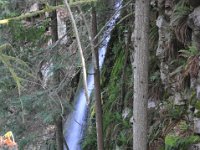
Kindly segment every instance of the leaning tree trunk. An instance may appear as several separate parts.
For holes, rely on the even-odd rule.
[[[95,60],[92,61],[97,64],[94,64],[94,84],[95,94],[96,111],[96,124],[97,136],[97,140],[98,150],[103,150],[103,130],[102,115],[102,111],[101,96],[100,91],[101,93],[100,86],[100,75],[99,66],[98,47],[96,46],[94,54]],[[94,6],[92,9],[92,40],[97,34],[97,27],[96,12]],[[93,45],[96,45],[97,45],[98,42],[97,37],[94,41]]]
[[[134,46],[135,50],[134,61],[133,71],[134,73],[134,93],[133,112],[134,119],[133,122],[133,150],[147,150],[147,110],[148,88],[148,44],[149,16],[149,0],[136,0],[135,5],[135,19],[134,40]]]
[[[57,150],[63,150],[63,143],[64,145],[63,140],[64,140],[63,133],[63,128],[62,117],[60,116],[56,117],[58,118],[54,118],[56,127],[56,144]],[[56,10],[54,11],[50,14],[51,16],[51,29],[52,39],[52,43],[54,43],[58,40],[58,36],[57,25],[58,27],[57,20],[57,14]],[[56,70],[54,74],[53,81],[55,85],[58,85],[60,81],[59,77],[60,77],[59,73],[60,74],[59,70]],[[57,0],[52,0],[51,3],[51,5],[56,6],[57,4]]]

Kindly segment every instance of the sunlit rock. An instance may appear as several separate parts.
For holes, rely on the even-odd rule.
[[[125,119],[127,118],[131,111],[131,109],[127,107],[123,110],[122,114],[122,118]]]
[[[197,81],[196,78],[190,78],[190,88],[195,88],[196,86]]]
[[[185,105],[185,103],[184,99],[181,94],[182,93],[176,92],[174,98],[174,105],[179,105],[177,106]]]
[[[200,143],[198,144],[193,144],[187,149],[190,150],[200,150]]]
[[[133,116],[132,116],[129,121],[131,125],[132,123],[133,125]]]
[[[194,118],[194,133],[199,134],[200,134],[200,118]]]
[[[168,84],[168,79],[169,67],[165,62],[161,62],[160,67],[160,75],[162,83],[165,85],[165,89]]]
[[[34,3],[30,8],[31,9],[28,11],[32,12],[40,10],[39,9],[39,3]]]
[[[123,147],[116,145],[116,146],[115,150],[123,150]]]
[[[152,100],[149,100],[148,103],[148,107],[149,109],[157,107],[156,106],[156,102]]]
[[[61,9],[61,8],[57,10],[57,22],[58,26],[57,24],[58,34],[58,38],[61,39],[62,37],[61,44],[65,44],[67,42],[67,38],[66,34],[67,32],[66,28],[67,30],[66,24],[66,20],[68,16],[68,12],[67,14],[65,9]]]
[[[166,47],[169,42],[170,36],[170,31],[169,33],[170,28],[169,27],[169,23],[166,21],[164,16],[159,16],[156,21],[156,24],[159,29],[159,36],[158,47],[156,51],[156,56],[158,56],[161,60],[164,56],[164,52],[166,51],[167,47]]]
[[[157,24],[159,34],[158,45],[156,52],[156,56],[159,58],[161,63],[160,64],[160,72],[161,80],[165,87],[165,89],[168,85],[168,77],[169,71],[167,62],[165,60],[167,48],[168,43],[169,45],[170,39],[170,30],[169,32],[170,28],[169,23],[165,18],[164,15],[160,15],[157,19],[156,22],[156,26]]]
[[[200,85],[199,83],[196,87],[196,95],[197,99],[200,99]]]

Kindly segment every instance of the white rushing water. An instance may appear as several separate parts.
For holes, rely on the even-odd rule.
[[[70,114],[68,119],[66,122],[65,126],[65,130],[66,130],[64,134],[65,135],[65,139],[69,148],[69,150],[81,150],[81,145],[80,143],[83,137],[83,132],[85,128],[87,121],[87,115],[88,107],[87,105],[83,87],[77,91],[75,99],[75,104],[73,112]],[[115,8],[116,12],[107,24],[106,29],[103,35],[103,39],[102,46],[100,46],[99,51],[99,66],[101,70],[103,64],[109,40],[110,40],[111,32],[114,27],[116,22],[119,17],[120,14],[121,2],[117,2],[115,5]],[[88,70],[89,74],[90,73],[87,78],[88,92],[90,98],[92,91],[94,88],[94,79],[93,72],[94,68],[92,64],[91,64]]]

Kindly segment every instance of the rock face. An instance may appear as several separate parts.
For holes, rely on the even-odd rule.
[[[159,58],[160,62],[160,77],[165,89],[170,89],[169,93],[175,96],[174,100],[175,105],[182,105],[183,99],[180,99],[181,91],[183,87],[182,88],[180,84],[178,81],[182,77],[178,75],[178,71],[176,74],[174,79],[170,74],[171,70],[170,69],[170,64],[172,60],[171,56],[170,55],[174,52],[170,52],[176,50],[172,47],[176,44],[174,36],[178,39],[179,38],[175,36],[176,32],[180,32],[181,35],[183,39],[186,38],[188,43],[181,43],[184,45],[190,46],[188,45],[192,42],[199,52],[200,50],[200,6],[199,2],[191,0],[190,3],[191,5],[197,7],[185,18],[188,20],[185,20],[186,24],[184,26],[184,31],[180,28],[175,28],[174,25],[174,18],[173,20],[174,15],[178,15],[175,12],[180,10],[174,10],[176,4],[181,1],[169,0],[157,0],[157,4],[159,12],[159,15],[156,21],[156,24],[158,28],[159,37],[158,42],[158,46],[156,52],[156,56]],[[198,82],[200,78],[199,74],[197,78],[191,77],[190,78],[190,86],[196,90],[196,94],[198,99],[200,99],[200,82]],[[188,36],[185,34],[181,32],[187,32],[188,27],[189,28],[190,28],[192,32],[192,41],[188,42],[188,37],[183,37],[184,36]],[[180,26],[184,24],[184,22],[181,22],[181,24],[175,26]],[[179,50],[181,49],[175,48]]]
[[[166,55],[165,57],[166,53],[165,53],[167,50],[167,45],[169,44],[170,36],[170,31],[169,33],[170,28],[169,23],[165,18],[163,15],[162,15],[158,16],[158,17],[156,21],[156,24],[159,30],[159,35],[158,46],[156,51],[156,55],[160,60],[161,64],[160,65],[160,74],[162,83],[165,85],[166,88],[168,85],[168,73],[169,75],[168,65],[165,59]]]
[[[192,1],[192,0],[190,1],[192,6],[196,7],[192,13],[190,14],[189,15],[187,23],[188,25],[192,30],[192,42],[197,49],[197,51],[200,51],[200,6],[198,8],[197,5],[200,5],[200,3],[196,1]],[[200,99],[200,73],[197,74],[199,75],[195,78],[191,78],[191,87],[195,89],[196,91],[196,97],[199,101]],[[200,118],[194,118],[194,133],[200,134]],[[196,144],[198,145],[193,145],[192,150],[195,149],[200,149],[200,144]],[[198,111],[200,110],[195,110]]]
[[[200,41],[199,43],[200,39],[200,7],[196,7],[198,8],[195,8],[193,12],[189,15],[188,21],[188,25],[192,30],[192,40],[194,43],[197,49],[200,50]]]
[[[188,149],[189,150],[200,150],[200,144],[193,144],[195,145],[191,145]]]
[[[157,4],[159,13],[156,23],[158,30],[159,37],[158,42],[158,46],[156,51],[156,55],[160,61],[160,75],[162,83],[172,98],[173,104],[178,107],[184,105],[190,100],[191,94],[192,93],[188,94],[184,91],[184,87],[180,84],[181,79],[185,77],[181,76],[186,69],[181,71],[176,69],[175,73],[170,73],[173,72],[171,69],[172,68],[170,63],[173,59],[170,57],[169,52],[174,49],[172,48],[175,43],[174,39],[180,42],[181,47],[184,49],[192,45],[196,48],[197,54],[200,50],[200,1],[194,0],[188,0],[189,4],[193,7],[193,12],[188,11],[181,17],[185,17],[185,21],[183,18],[179,20],[178,19],[184,11],[180,9],[184,8],[179,4],[183,1],[173,0],[157,0]],[[197,101],[200,100],[200,71],[196,77],[195,77],[190,74],[189,77],[190,82],[189,89],[195,91]],[[193,121],[193,132],[199,135],[200,133],[200,117],[193,118],[192,116],[192,120],[190,117],[190,121]],[[190,146],[189,150],[200,150],[200,144],[195,144]],[[198,55],[190,53],[188,59],[192,57]],[[199,59],[196,68],[198,69],[200,66]],[[186,7],[188,6],[188,2],[185,6]],[[178,23],[173,20],[179,21]],[[180,40],[181,37],[184,40]],[[177,50],[181,50],[178,47]],[[178,36],[181,35],[180,39]],[[194,111],[199,111],[198,109]],[[177,37],[177,33],[179,34]],[[191,35],[192,33],[192,39]],[[176,56],[177,58],[177,53]]]
[[[194,132],[198,134],[200,134],[200,118],[194,118]]]
[[[64,39],[61,41],[61,44],[63,44],[67,43],[67,36],[66,36],[65,35],[66,35],[67,31],[66,32],[67,27],[66,26],[66,22],[68,15],[64,9],[62,8],[61,8],[57,10],[57,22],[58,26],[57,24],[58,34],[58,38],[60,39],[62,38]],[[66,37],[63,38],[63,36],[64,36]]]

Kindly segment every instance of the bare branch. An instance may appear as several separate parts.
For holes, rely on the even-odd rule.
[[[49,6],[47,6],[42,10],[32,12],[20,15],[20,16],[9,18],[1,20],[0,21],[0,25],[4,25],[9,23],[11,21],[17,20],[21,20],[32,17],[42,14],[44,14],[46,12],[51,12],[57,9],[65,7],[63,6],[65,5],[51,6],[47,5]],[[75,6],[80,4],[93,2],[97,0],[87,0],[83,1],[79,1],[68,4],[71,6]]]
[[[86,68],[85,61],[82,48],[80,40],[78,31],[75,20],[73,16],[72,12],[68,3],[67,0],[64,0],[65,6],[66,4],[67,9],[69,12],[72,23],[75,33],[75,35],[77,40],[78,48],[79,50],[82,63],[83,73],[83,82],[85,93],[87,103],[89,104],[89,97],[88,93],[87,80]]]
[[[88,24],[85,16],[82,11],[80,6],[77,6],[81,16],[83,20],[87,30],[88,34],[91,47],[91,49],[93,60],[94,61],[93,64],[94,64],[94,68],[97,69],[97,62],[96,64],[97,61],[95,57],[95,48],[94,43],[92,39],[92,35]]]

